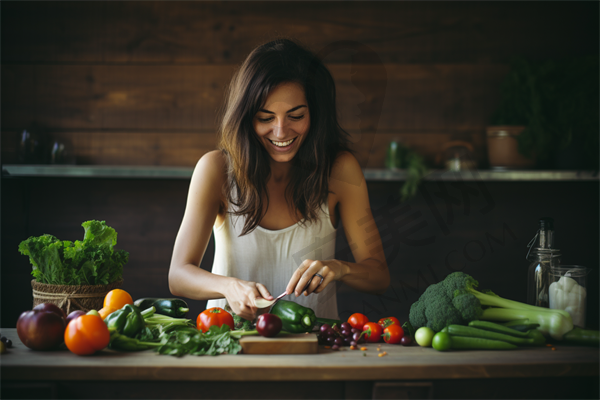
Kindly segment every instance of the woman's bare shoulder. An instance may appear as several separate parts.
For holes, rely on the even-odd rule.
[[[194,170],[194,175],[201,174],[204,179],[224,181],[226,179],[227,167],[227,162],[226,157],[220,150],[214,150],[204,154],[198,161]]]
[[[203,155],[199,160],[196,165],[192,176],[190,188],[192,189],[209,190],[214,194],[218,194],[221,198],[222,189],[227,179],[227,162],[226,157],[220,150],[214,150]]]
[[[351,184],[359,187],[364,181],[364,176],[360,165],[357,159],[351,152],[343,151],[337,156],[331,171],[330,184],[335,187],[339,187],[339,185]]]

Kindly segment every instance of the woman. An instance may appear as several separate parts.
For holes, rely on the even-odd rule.
[[[335,282],[340,281],[360,291],[371,293],[383,293],[389,285],[390,278],[380,238],[370,210],[366,184],[359,164],[347,148],[347,135],[336,122],[335,84],[327,68],[311,53],[292,41],[279,39],[260,46],[251,53],[236,73],[230,85],[220,131],[219,149],[205,154],[196,165],[191,181],[184,217],[176,239],[169,274],[169,286],[173,295],[200,300],[209,300],[208,307],[229,305],[234,312],[243,318],[251,320],[257,315],[256,298],[269,300],[285,291],[294,301],[312,308],[320,317],[337,318]],[[335,260],[335,226],[341,220],[356,263]],[[215,257],[212,272],[203,271],[199,266],[213,230],[215,237]]]

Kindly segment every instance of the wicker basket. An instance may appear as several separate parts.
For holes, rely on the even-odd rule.
[[[123,280],[117,281],[107,285],[58,285],[38,283],[35,279],[31,281],[33,298],[33,307],[43,303],[52,303],[63,309],[67,314],[75,310],[82,310],[86,312],[92,309],[99,310],[103,307],[104,296],[111,290],[122,287]]]

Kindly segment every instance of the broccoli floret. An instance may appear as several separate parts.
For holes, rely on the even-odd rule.
[[[452,301],[453,306],[460,314],[463,320],[470,321],[479,319],[483,311],[480,301],[473,294],[469,293],[464,290],[455,290],[455,296]]]
[[[416,329],[422,326],[427,326],[427,319],[425,315],[426,303],[425,301],[417,301],[411,305],[409,316],[409,320],[412,326]]]
[[[431,328],[433,331],[438,332],[448,325],[459,324],[464,324],[464,321],[459,311],[452,306],[451,300],[449,303],[445,303],[438,307],[428,307],[425,312],[427,319],[427,327]]]
[[[470,276],[461,272],[456,272],[449,275],[442,281],[436,284],[430,285],[421,296],[418,301],[411,306],[409,317],[409,321],[415,329],[426,326],[437,332],[441,331],[445,327],[452,324],[464,324],[476,319],[478,315],[482,312],[481,305],[476,297],[469,293],[464,293],[465,298],[458,299],[454,305],[455,292],[460,290],[465,291],[467,288],[476,287],[478,283]]]
[[[474,288],[478,286],[478,282],[473,278],[469,275],[462,272],[455,272],[450,274],[441,282],[440,282],[445,289],[448,297],[452,299],[454,297],[457,290],[464,290],[468,288]]]

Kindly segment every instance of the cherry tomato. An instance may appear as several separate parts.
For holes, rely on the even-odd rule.
[[[352,326],[352,328],[358,329],[362,330],[364,325],[368,322],[369,322],[368,318],[363,314],[359,313],[353,313],[349,318],[347,322]]]
[[[64,334],[64,340],[67,347],[70,351],[78,355],[89,355],[103,349],[109,344],[110,338],[110,334],[108,329],[101,317],[89,314],[80,316],[72,320],[68,325]]]
[[[404,330],[400,325],[396,324],[392,324],[387,327],[383,330],[383,340],[387,343],[391,344],[395,344],[400,343],[402,338],[404,335]]]
[[[197,329],[203,332],[207,332],[210,327],[214,325],[220,327],[225,324],[229,326],[232,331],[234,328],[234,324],[233,317],[227,312],[221,308],[217,307],[212,307],[214,308],[207,309],[198,315],[197,320]]]
[[[384,329],[393,324],[397,324],[397,325],[401,326],[400,321],[395,317],[386,317],[388,318],[383,318],[378,321],[378,324],[384,328]]]
[[[363,331],[366,331],[364,335],[365,335],[367,343],[368,342],[375,343],[380,341],[383,332],[383,328],[378,324],[374,322],[367,322],[363,327]]]

